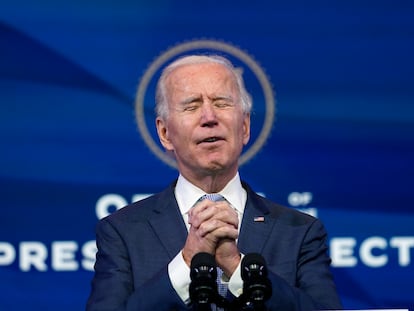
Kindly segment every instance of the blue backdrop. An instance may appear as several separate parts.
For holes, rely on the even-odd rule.
[[[90,288],[95,251],[94,228],[98,219],[132,201],[161,190],[177,176],[177,172],[151,151],[137,129],[134,113],[135,96],[141,78],[157,57],[182,43],[206,39],[228,44],[248,53],[266,74],[275,92],[276,113],[271,132],[257,154],[241,167],[241,175],[255,190],[280,203],[306,211],[322,219],[329,231],[329,248],[338,289],[345,308],[414,308],[414,213],[413,209],[414,145],[414,3],[410,1],[211,1],[202,4],[195,1],[38,1],[18,0],[0,5],[0,310],[83,310]],[[269,113],[260,84],[247,65],[240,61],[246,73],[249,88],[254,98],[253,142],[258,138],[260,129]],[[148,88],[143,109],[149,132],[154,142],[153,81]]]

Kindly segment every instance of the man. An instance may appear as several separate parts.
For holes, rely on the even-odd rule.
[[[92,289],[86,310],[188,310],[192,308],[189,295],[190,267],[193,256],[201,252],[211,253],[224,274],[221,280],[228,285],[228,299],[236,299],[242,294],[243,284],[240,274],[240,264],[244,255],[250,253],[260,253],[266,261],[273,290],[272,296],[266,303],[268,310],[298,310],[341,309],[340,304],[330,270],[330,260],[326,253],[326,233],[320,221],[310,216],[276,204],[254,193],[248,185],[240,180],[238,169],[238,160],[243,148],[250,138],[250,121],[251,99],[245,89],[241,75],[228,60],[217,56],[186,56],[170,64],[163,72],[157,86],[156,103],[156,125],[159,138],[166,151],[175,157],[180,175],[165,191],[130,205],[100,221],[97,227],[97,242],[98,250]],[[219,193],[225,198],[221,201],[199,200],[203,194]],[[253,221],[259,215],[261,221]]]

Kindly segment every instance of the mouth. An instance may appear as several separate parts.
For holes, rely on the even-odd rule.
[[[212,137],[208,137],[200,141],[199,140],[199,144],[204,143],[213,143],[224,139],[220,137],[216,137],[214,136]]]

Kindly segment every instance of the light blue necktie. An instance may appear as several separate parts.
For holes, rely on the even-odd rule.
[[[206,194],[201,197],[199,201],[206,199],[216,202],[220,201],[224,201],[226,200],[221,194],[217,193],[209,193],[211,194]]]
[[[223,273],[222,269],[219,267],[217,267],[217,281],[216,279],[217,284],[218,292],[222,297],[226,297],[228,289],[228,284],[223,283],[221,282],[221,278]],[[207,199],[216,202],[221,201],[225,201],[226,199],[220,194],[216,193],[212,193],[210,194],[206,194],[202,196],[199,200],[200,201]],[[212,306],[212,310],[214,311],[215,310],[219,311],[224,309],[220,308],[219,308],[213,304]]]

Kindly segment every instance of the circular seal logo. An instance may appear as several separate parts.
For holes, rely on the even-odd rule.
[[[270,134],[274,122],[276,107],[274,93],[270,82],[264,71],[254,59],[250,55],[238,48],[230,44],[214,40],[194,40],[174,46],[163,53],[152,62],[142,77],[137,90],[135,102],[135,112],[138,129],[144,141],[151,151],[161,160],[172,167],[176,168],[176,161],[163,150],[156,142],[151,135],[146,122],[144,104],[147,91],[151,81],[160,69],[167,63],[178,56],[191,52],[204,50],[210,52],[215,51],[219,53],[227,54],[243,63],[254,75],[260,85],[264,100],[265,108],[263,124],[259,133],[255,141],[240,155],[239,164],[242,165],[256,155],[258,151],[262,148]],[[255,102],[253,99],[253,108]]]

